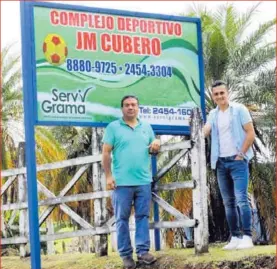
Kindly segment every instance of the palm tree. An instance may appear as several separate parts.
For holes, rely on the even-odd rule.
[[[267,180],[270,184],[262,183],[261,173],[263,164],[258,164],[258,154],[265,160],[264,151],[261,145],[267,145],[269,151],[275,152],[275,98],[276,80],[275,76],[276,72],[274,62],[276,55],[276,48],[275,43],[267,42],[265,38],[268,33],[273,30],[276,23],[276,19],[260,24],[258,28],[250,34],[245,35],[246,28],[250,25],[254,15],[260,4],[260,3],[254,5],[243,14],[239,14],[232,4],[224,4],[214,11],[210,11],[206,8],[194,6],[188,14],[194,17],[200,17],[202,22],[203,49],[205,73],[205,87],[207,112],[216,106],[212,100],[210,91],[212,82],[219,79],[226,81],[228,85],[231,100],[240,102],[246,104],[250,110],[254,108],[257,112],[252,112],[255,130],[258,137],[255,142],[256,156],[253,161],[252,167],[253,187],[253,192],[256,199],[264,205],[258,205],[258,209],[261,219],[268,221],[262,224],[269,229],[268,234],[273,234],[275,225],[269,225],[270,214],[275,215],[274,199],[264,200],[261,195],[266,192],[275,193],[275,185],[271,183],[274,181],[275,177],[274,169],[266,169],[267,173]],[[213,213],[222,214],[224,209],[219,195],[217,183],[212,174],[208,173],[212,176],[209,178],[211,198],[211,202],[214,201],[218,208],[212,208],[210,218],[211,222],[219,222],[213,217]],[[222,231],[217,233],[214,229],[210,234],[217,235],[213,240],[218,240]],[[275,237],[271,236],[271,241],[275,241]],[[222,223],[217,225],[224,227]],[[273,156],[271,162],[275,161]],[[271,186],[270,191],[267,189]]]
[[[2,86],[1,90],[2,96],[1,102],[2,106],[1,108],[2,112],[1,127],[2,134],[1,139],[1,165],[3,170],[17,167],[16,166],[17,158],[17,140],[24,140],[23,115],[23,109],[21,75],[20,56],[12,51],[13,45],[6,45],[1,52],[1,76]],[[48,128],[37,127],[35,132],[36,144],[36,149],[37,163],[40,164],[63,160],[65,159],[65,152],[55,140]],[[56,177],[61,177],[59,171],[52,171],[50,172],[42,172],[38,173],[38,179],[44,183],[48,188],[55,182],[59,182]],[[8,200],[11,202],[15,201],[17,194],[17,185],[13,184],[3,196],[4,202]]]
[[[249,92],[258,89],[257,80],[261,71],[265,74],[272,72],[272,68],[266,68],[275,58],[275,43],[265,43],[265,36],[272,30],[276,23],[276,18],[260,25],[259,28],[249,35],[244,36],[247,28],[251,23],[260,3],[257,3],[244,13],[240,15],[232,4],[224,4],[219,6],[217,10],[213,12],[209,11],[205,8],[196,6],[189,12],[188,16],[200,17],[202,22],[203,48],[205,71],[205,83],[207,107],[210,109],[215,106],[211,98],[210,87],[213,81],[220,79],[226,80],[231,93],[236,100],[236,94],[242,90]]]
[[[21,72],[19,64],[20,57],[11,53],[12,45],[8,45],[3,48],[1,52],[1,78],[2,84],[1,93],[2,91],[1,102],[2,106],[1,109],[2,113],[1,124],[1,166],[3,170],[8,168],[12,168],[16,166],[16,146],[14,140],[14,135],[17,130],[17,121],[19,121],[22,114],[22,93],[20,83],[21,76]],[[13,186],[3,195],[4,202],[8,200],[11,201],[15,195],[15,192]]]
[[[2,155],[1,161],[2,169],[6,169],[8,168],[15,167],[15,158],[16,150],[14,140],[14,132],[17,131],[17,121],[21,120],[22,114],[22,100],[21,77],[21,71],[19,63],[20,59],[19,55],[15,55],[10,52],[12,45],[8,45],[3,48],[1,52],[1,66],[2,96],[1,101],[2,107],[1,132],[2,130],[1,143],[1,157]]]

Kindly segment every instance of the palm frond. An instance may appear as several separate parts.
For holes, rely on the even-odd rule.
[[[264,38],[273,28],[276,24],[276,19],[272,19],[272,20],[266,22],[260,25],[259,28],[252,33],[248,36],[246,38],[238,48],[240,57],[246,57],[246,56],[251,54],[254,49],[255,51],[256,47],[256,46],[260,45],[260,43],[264,42]],[[237,52],[236,50],[235,55]]]
[[[275,59],[276,55],[276,48],[272,46],[268,46],[266,47],[257,49],[248,57],[244,58],[244,61],[241,61],[242,57],[238,54],[236,58],[232,63],[232,67],[235,71],[235,75],[243,77],[243,76],[246,77],[251,75],[255,72],[259,72],[262,68],[266,68],[271,61]]]
[[[235,38],[236,43],[238,43],[242,42],[242,36],[244,35],[245,31],[250,25],[252,21],[254,16],[258,11],[258,7],[260,6],[261,2],[257,2],[259,3],[255,4],[246,10],[246,12],[240,15],[237,22],[237,28],[240,29],[237,33]]]

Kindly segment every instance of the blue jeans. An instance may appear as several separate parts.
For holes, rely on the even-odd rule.
[[[136,223],[135,240],[136,250],[137,256],[148,252],[150,248],[149,223],[149,217],[151,198],[151,184],[146,185],[136,186],[119,186],[113,191],[112,200],[116,222],[117,242],[118,250],[121,257],[132,256],[133,250],[131,243],[129,229],[129,219],[131,212],[132,204],[134,204],[135,214],[135,225]]]
[[[229,157],[219,157],[217,164],[217,177],[220,190],[222,196],[225,209],[226,216],[229,228],[232,236],[241,237],[240,224],[241,223],[243,234],[250,236],[252,235],[251,226],[252,216],[247,193],[248,187],[249,173],[248,162],[245,160],[235,160],[235,156],[231,156]],[[239,220],[238,208],[239,208],[240,218]]]

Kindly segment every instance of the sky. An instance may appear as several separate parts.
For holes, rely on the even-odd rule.
[[[154,13],[163,14],[178,15],[183,12],[186,12],[193,5],[205,5],[208,9],[212,10],[221,4],[227,3],[226,1],[194,1],[196,2],[188,1],[78,1],[78,5],[107,8]],[[2,47],[8,44],[15,43],[14,49],[20,52],[21,48],[20,43],[20,6],[19,1],[1,1],[1,47]],[[253,21],[249,27],[248,31],[257,28],[259,24],[268,20],[276,17],[276,1],[261,1],[257,14],[256,13]],[[243,12],[259,1],[228,1],[228,3],[232,3],[241,12]],[[74,1],[50,1],[53,2],[57,2],[61,3],[72,4]],[[275,40],[276,38],[276,32],[270,35],[269,38]]]

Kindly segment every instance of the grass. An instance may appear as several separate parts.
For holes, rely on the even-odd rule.
[[[56,253],[60,254],[63,253],[63,249],[62,247],[63,241],[66,245],[70,243],[71,243],[72,239],[73,238],[64,238],[66,239],[55,240],[55,249]],[[59,229],[58,232],[68,232],[73,231],[73,227],[66,227]]]
[[[194,249],[170,249],[152,253],[158,258],[158,262],[162,263],[163,267],[158,268],[175,268],[184,268],[184,265],[191,264],[189,265],[202,264],[215,264],[227,261],[240,261],[248,258],[270,256],[275,257],[276,253],[276,245],[264,246],[256,246],[252,249],[248,250],[232,251],[222,251],[222,244],[209,246],[209,253],[204,254],[197,256],[194,253]],[[122,268],[122,263],[120,258],[116,252],[110,252],[109,256],[101,257],[96,257],[95,254],[82,253],[50,255],[42,255],[42,269],[117,269]],[[30,258],[21,259],[18,257],[2,257],[2,269],[30,269]]]

